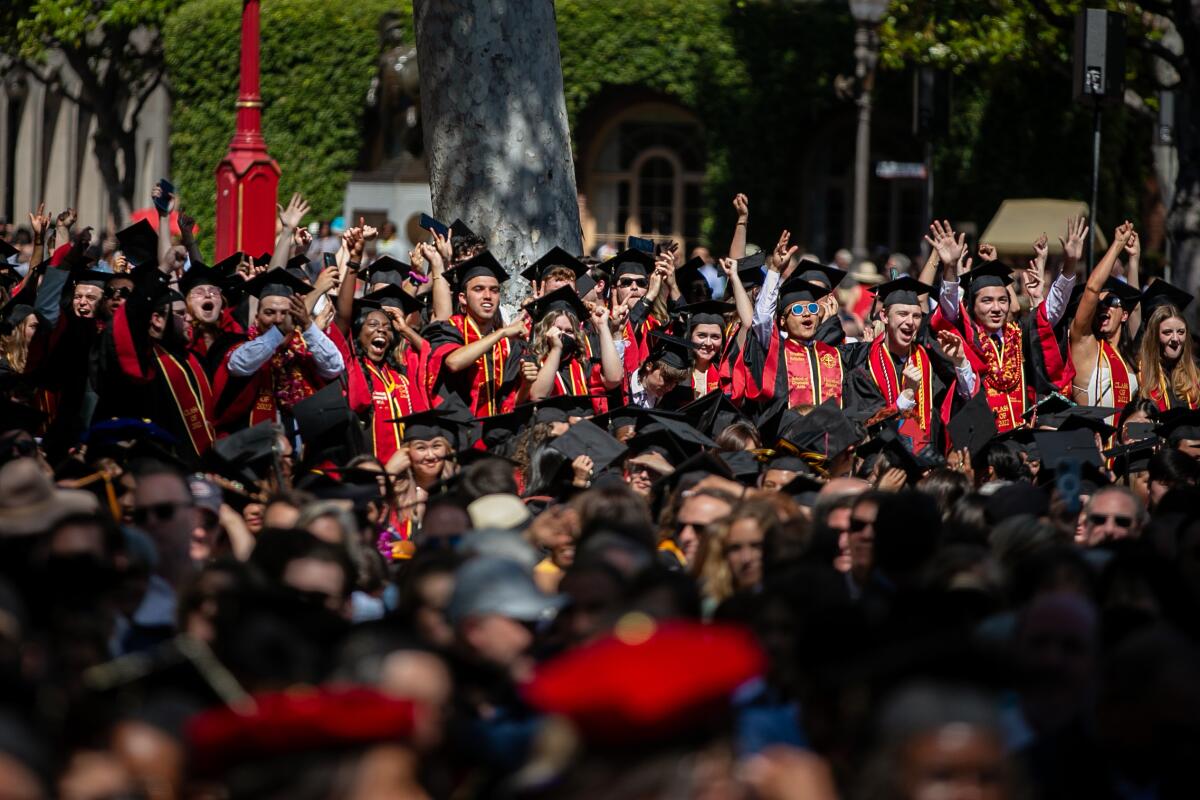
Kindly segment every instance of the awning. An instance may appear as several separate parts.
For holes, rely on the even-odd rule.
[[[1059,238],[1065,236],[1066,222],[1069,217],[1088,216],[1088,204],[1082,201],[1041,198],[1004,200],[978,241],[993,245],[1001,257],[1020,258],[1031,258],[1033,254],[1033,242],[1043,233],[1047,234],[1050,254],[1061,255],[1062,249]],[[1107,241],[1102,231],[1096,230],[1097,258],[1107,247]],[[1023,259],[1018,265],[1025,266]]]

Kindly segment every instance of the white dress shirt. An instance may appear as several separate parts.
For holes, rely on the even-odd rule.
[[[231,374],[240,377],[248,377],[254,374],[269,361],[284,340],[284,336],[277,326],[273,326],[265,333],[238,346],[230,356],[228,367]],[[304,333],[305,342],[313,356],[317,373],[321,378],[329,380],[341,374],[344,370],[344,362],[335,345],[315,324],[311,323]]]

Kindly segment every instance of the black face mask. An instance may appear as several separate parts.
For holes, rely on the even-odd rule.
[[[575,356],[578,351],[578,343],[576,337],[569,335],[563,335],[561,339],[562,343],[562,360],[565,361]]]

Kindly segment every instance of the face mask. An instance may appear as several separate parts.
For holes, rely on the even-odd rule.
[[[578,344],[576,338],[570,335],[563,335],[562,340],[562,344],[563,348],[562,353],[562,359],[565,360],[574,356],[578,351]]]

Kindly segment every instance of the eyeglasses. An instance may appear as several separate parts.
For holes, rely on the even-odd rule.
[[[151,521],[160,523],[169,521],[181,509],[190,507],[189,503],[171,502],[166,502],[133,508],[131,515],[133,522],[140,527]]]
[[[797,316],[807,313],[815,315],[819,312],[820,306],[814,302],[808,303],[797,303],[792,305],[789,310],[792,315]]]
[[[133,291],[131,287],[117,287],[115,288],[107,289],[104,293],[107,298],[121,298],[126,299],[130,297]]]
[[[1127,515],[1117,515],[1113,514],[1109,515],[1096,513],[1091,513],[1087,518],[1089,523],[1094,526],[1100,526],[1106,524],[1110,519],[1114,521],[1117,527],[1124,528],[1128,528],[1132,526],[1133,522],[1133,518]]]
[[[643,288],[648,286],[648,279],[632,278],[623,278],[618,281],[618,286],[622,288],[628,288],[634,286],[642,287]]]
[[[188,293],[190,298],[192,296],[201,297],[220,297],[221,293],[220,288],[213,286],[200,286],[194,288]]]
[[[653,479],[656,479],[662,475],[658,470],[652,468],[644,464],[634,463],[635,464],[630,464],[628,468],[631,475],[635,475],[641,473],[645,473]]]
[[[853,533],[859,533],[863,531],[867,528],[873,526],[874,522],[873,520],[867,520],[859,518],[851,518],[847,526],[847,531]]]

